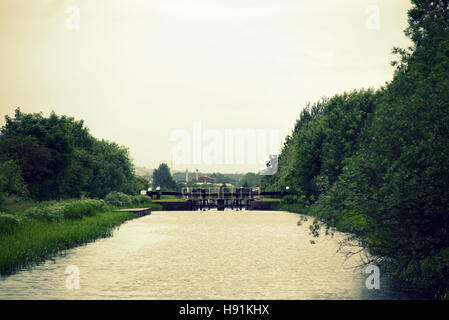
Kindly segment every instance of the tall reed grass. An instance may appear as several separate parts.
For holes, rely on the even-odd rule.
[[[111,212],[115,208],[125,206],[135,207],[144,205],[155,210],[160,210],[161,206],[152,204],[150,198],[146,196],[130,196],[115,193],[107,199],[110,201],[92,199],[56,201],[47,201],[21,211],[15,211],[11,214],[0,212],[0,275],[7,275],[18,269],[42,262],[59,252],[66,249],[93,241],[98,238],[111,236],[114,229],[125,221],[136,218],[137,214],[122,212]]]
[[[127,213],[106,211],[98,213],[94,216],[86,216],[81,219],[77,220],[62,219],[62,220],[50,222],[37,219],[28,220],[18,225],[13,232],[0,235],[0,275],[11,274],[14,270],[41,262],[61,251],[75,246],[93,241],[98,238],[108,237],[112,235],[114,228],[126,221],[137,217],[137,215],[131,213]]]

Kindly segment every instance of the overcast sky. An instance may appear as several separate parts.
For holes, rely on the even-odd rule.
[[[224,135],[226,129],[277,130],[280,140],[290,133],[301,110],[307,102],[358,88],[379,87],[392,79],[391,50],[393,46],[407,47],[409,43],[403,32],[407,25],[408,0],[281,0],[0,0],[0,125],[4,125],[4,114],[12,115],[17,105],[25,112],[43,112],[46,116],[52,111],[82,119],[95,137],[110,140],[128,147],[136,166],[156,167],[161,162],[171,163],[170,155],[176,142],[170,141],[171,133],[183,130],[193,134],[195,121],[200,122],[203,130],[213,130]],[[242,172],[263,169],[263,164],[175,164],[174,169],[181,170],[198,168],[203,171]],[[376,8],[379,8],[379,25],[376,25]],[[79,8],[79,29],[76,21]]]

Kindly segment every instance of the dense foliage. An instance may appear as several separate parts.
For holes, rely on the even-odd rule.
[[[221,184],[225,183],[227,184],[238,185],[241,180],[245,174],[241,173],[223,173],[215,172],[211,173],[205,172],[199,172],[198,175],[201,176],[206,176],[211,177],[216,179],[216,184]],[[178,183],[185,183],[185,172],[176,172],[172,175],[174,180]],[[192,186],[195,185],[195,180],[196,172],[188,172],[189,181],[193,179]]]
[[[0,162],[0,205],[4,200],[4,195],[8,195],[12,194],[21,197],[28,197],[28,192],[26,184],[22,178],[21,169],[13,160],[7,160],[9,161]]]
[[[149,180],[147,178],[139,176],[136,176],[136,187],[138,191],[147,191],[148,187],[149,189],[150,184]]]
[[[100,212],[104,210],[106,204],[104,200],[88,199],[82,200],[68,200],[60,202],[53,201],[43,202],[38,205],[38,206],[27,209],[19,216],[28,220],[38,220],[44,222],[57,222],[64,219],[73,220],[80,219],[86,216],[93,216],[96,212]]]
[[[59,116],[53,113],[47,118],[40,114],[24,114],[17,108],[14,118],[6,116],[6,124],[1,128],[0,141],[0,194],[7,194],[30,195],[33,199],[41,201],[50,199],[73,198],[84,196],[101,198],[113,190],[120,191],[132,194],[138,192],[134,174],[134,168],[127,149],[114,143],[92,137],[82,121],[76,121],[72,118],[64,116]]]
[[[237,183],[236,186],[239,187],[243,187],[247,188],[252,187],[259,187],[261,183],[262,176],[256,173],[248,172],[250,173],[246,173]]]
[[[160,187],[162,191],[163,190],[175,190],[177,189],[177,185],[171,174],[170,170],[167,164],[165,163],[161,163],[158,168],[153,171],[153,187],[155,188]]]
[[[120,207],[126,206],[127,207],[143,205],[147,206],[152,204],[151,198],[148,196],[144,195],[132,196],[119,192],[113,191],[108,194],[104,199],[106,203],[113,206]]]
[[[356,234],[360,244],[369,249],[375,260],[407,285],[429,291],[440,297],[449,295],[449,20],[448,1],[412,0],[413,6],[409,13],[409,27],[405,32],[413,40],[413,46],[407,50],[394,48],[400,59],[392,64],[397,67],[393,80],[378,91],[360,90],[335,96],[306,107],[302,112],[291,135],[286,139],[279,161],[279,169],[276,175],[263,179],[264,189],[277,189],[289,186],[294,194],[285,205],[304,207],[329,225]]]

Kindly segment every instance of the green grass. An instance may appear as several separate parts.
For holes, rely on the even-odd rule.
[[[258,199],[260,200],[258,201],[265,201],[272,202],[270,201],[275,202],[279,202],[282,200],[278,198],[270,198],[262,197]]]
[[[278,209],[285,211],[307,215],[312,216],[319,219],[323,222],[329,227],[334,228],[338,231],[353,234],[358,236],[363,235],[363,230],[366,230],[367,224],[365,217],[360,213],[344,211],[345,212],[330,212],[318,208],[305,206],[299,203],[281,203]]]
[[[0,235],[0,275],[6,275],[20,268],[28,266],[42,262],[53,256],[60,251],[93,241],[98,238],[104,238],[112,235],[114,229],[121,224],[128,220],[136,218],[137,214],[116,212],[109,211],[97,213],[95,216],[85,216],[81,219],[75,220],[63,219],[56,222],[48,222],[33,219],[22,223],[10,234]]]
[[[163,200],[167,201],[171,200],[175,201],[176,200],[180,200],[179,196],[173,195],[161,195],[160,200]]]
[[[153,204],[147,196],[127,196],[124,202],[119,202],[120,206],[114,206],[103,200],[89,199],[79,200],[75,199],[60,201],[48,201],[39,203],[25,202],[10,203],[2,208],[7,212],[0,212],[0,275],[7,275],[21,268],[42,262],[61,251],[102,238],[111,236],[114,229],[125,221],[136,218],[137,214],[126,212],[112,212],[119,208],[132,208],[151,207],[153,211],[162,210],[162,205]]]
[[[279,210],[302,214],[307,215],[311,215],[311,212],[310,208],[298,203],[294,203],[286,204],[281,202],[279,206]]]
[[[163,208],[163,206],[158,204],[154,201],[153,201],[149,203],[139,204],[133,204],[125,205],[117,207],[114,207],[114,211],[116,209],[137,208],[151,208],[151,211],[161,211]]]
[[[34,207],[27,209],[22,213],[18,213],[15,215],[24,220],[37,220],[50,222],[57,221],[64,219],[69,219],[74,220],[83,218],[85,216],[92,216],[99,212],[104,211],[108,209],[108,205],[102,200],[91,199],[75,200],[72,199],[58,202],[54,201],[43,202]]]

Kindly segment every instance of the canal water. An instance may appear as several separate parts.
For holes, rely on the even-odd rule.
[[[165,212],[161,211],[123,224],[115,232],[113,237],[98,240],[92,243],[71,249],[38,266],[22,270],[13,275],[0,279],[0,299],[404,299],[412,297],[393,289],[380,277],[380,289],[367,290],[365,283],[368,276],[363,269],[354,268],[361,263],[358,254],[347,261],[344,254],[337,252],[343,234],[337,233],[334,237],[322,235],[312,245],[307,222],[298,227],[299,214],[271,211],[247,211]],[[79,290],[74,280],[79,270]],[[66,274],[68,266],[75,273]]]

